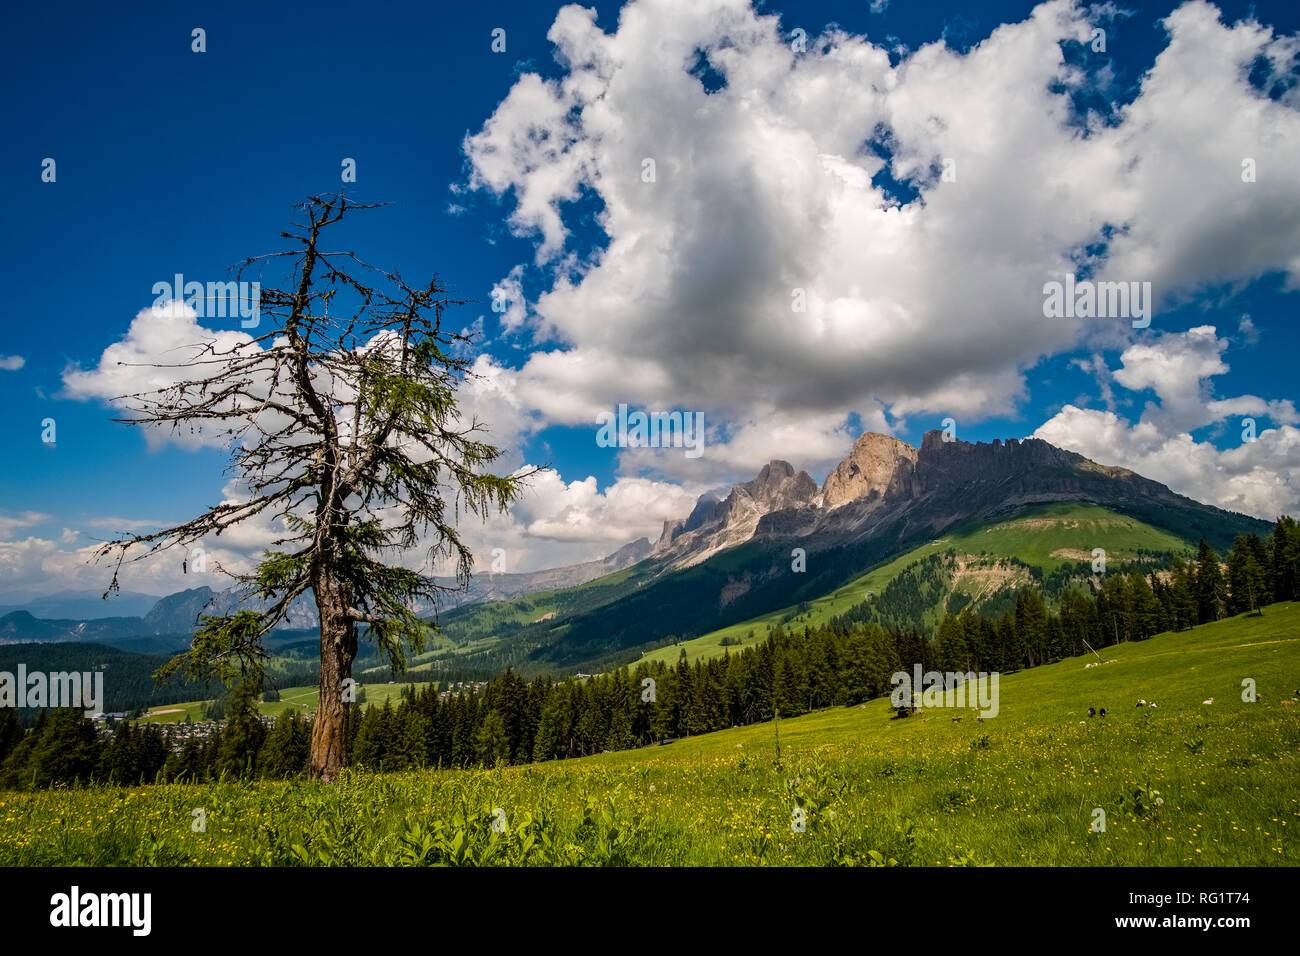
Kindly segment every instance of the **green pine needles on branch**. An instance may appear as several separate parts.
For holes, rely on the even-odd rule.
[[[261,288],[259,334],[226,332],[179,351],[177,363],[144,365],[148,379],[169,384],[116,399],[126,424],[220,441],[228,448],[239,494],[174,527],[105,543],[98,557],[117,556],[110,590],[116,589],[122,563],[179,548],[189,561],[206,540],[245,522],[269,523],[280,535],[250,573],[229,573],[255,601],[228,614],[203,615],[189,651],[171,660],[156,676],[259,680],[267,657],[263,640],[302,595],[312,595],[320,618],[320,698],[311,736],[309,774],[333,782],[345,761],[346,722],[345,689],[357,651],[360,628],[399,672],[408,653],[422,651],[429,627],[415,607],[437,599],[433,569],[450,560],[460,587],[468,583],[474,557],[456,529],[462,510],[481,517],[509,506],[532,471],[502,477],[487,470],[501,452],[481,439],[482,424],[461,420],[456,389],[471,372],[466,336],[443,329],[444,311],[456,304],[436,277],[419,287],[324,244],[323,233],[356,211],[374,209],[338,195],[310,197],[298,205],[294,231],[280,234],[293,248],[242,261],[236,277],[281,261],[292,268],[285,289]],[[408,555],[425,550],[423,565],[413,569]]]

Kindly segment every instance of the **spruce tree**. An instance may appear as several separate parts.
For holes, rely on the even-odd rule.
[[[1195,585],[1195,593],[1197,604],[1197,623],[1205,623],[1215,621],[1223,616],[1226,606],[1226,587],[1217,554],[1207,541],[1203,538],[1199,542],[1196,564]]]
[[[216,758],[215,773],[217,777],[238,778],[253,775],[256,770],[256,760],[267,732],[259,718],[258,703],[260,695],[260,682],[245,678],[236,684],[230,696],[226,722],[222,732]]]
[[[1267,601],[1266,594],[1271,595],[1271,590],[1268,586],[1267,566],[1260,563],[1261,543],[1257,535],[1238,535],[1227,559],[1228,568],[1227,583],[1228,595],[1227,612],[1233,615],[1257,610]]]
[[[1300,600],[1300,524],[1293,518],[1285,516],[1278,519],[1274,528],[1271,541],[1271,576],[1275,601],[1293,601]]]
[[[1047,613],[1045,604],[1036,590],[1026,588],[1017,592],[1015,614],[1015,628],[1020,642],[1024,648],[1026,656],[1025,662],[1030,668],[1043,662],[1047,636]]]

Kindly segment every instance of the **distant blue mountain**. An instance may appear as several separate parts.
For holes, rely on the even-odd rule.
[[[14,605],[0,606],[0,643],[77,641],[112,644],[121,647],[130,642],[148,653],[176,647],[178,636],[186,645],[202,614],[224,615],[242,607],[261,611],[269,602],[243,597],[236,587],[217,591],[204,585],[158,598],[129,591],[104,601],[81,592],[65,591]],[[650,552],[650,543],[642,538],[597,561],[534,572],[476,575],[469,589],[444,592],[437,606],[444,611],[469,601],[501,600],[538,590],[571,587],[638,563]],[[310,590],[294,600],[276,632],[311,632],[319,627],[319,617]],[[432,604],[416,608],[420,614],[432,614],[435,609]],[[437,579],[440,585],[450,588],[456,584],[453,579]]]
[[[100,592],[79,591],[66,589],[55,593],[20,601],[16,600],[6,603],[0,603],[0,617],[15,611],[25,611],[37,618],[68,618],[80,620],[108,617],[141,617],[147,614],[159,600],[159,596],[137,592],[121,591],[104,599]]]

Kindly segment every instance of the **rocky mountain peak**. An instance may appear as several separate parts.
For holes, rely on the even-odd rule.
[[[205,585],[171,594],[159,599],[150,611],[145,615],[144,620],[155,633],[185,633],[191,631],[202,613],[215,613],[209,609],[217,593],[211,588]]]
[[[602,565],[608,567],[612,570],[619,570],[632,565],[642,560],[649,555],[652,547],[650,541],[646,538],[642,537],[621,547],[616,551],[602,559]]]
[[[887,435],[868,432],[857,439],[848,457],[831,471],[822,487],[822,506],[830,509],[857,499],[886,494],[892,488],[900,488],[911,475],[918,458],[918,450],[902,441]]]
[[[756,538],[797,538],[813,534],[850,540],[875,533],[874,529],[908,521],[908,515],[923,514],[936,531],[960,519],[999,508],[1064,500],[1109,501],[1116,497],[1165,499],[1172,494],[1163,486],[1118,469],[1103,468],[1074,453],[1033,438],[973,443],[947,438],[941,430],[927,431],[918,449],[887,434],[867,433],[857,438],[848,456],[831,471],[820,490],[809,476],[783,460],[771,460],[752,481],[734,485],[725,499],[702,495],[689,517],[668,522],[651,556],[665,558],[672,567],[694,566],[718,552]]]
[[[766,484],[774,479],[778,480],[794,476],[795,472],[793,467],[788,461],[773,459],[761,469],[754,482],[756,484]]]
[[[1061,449],[1043,440],[1035,438],[995,440],[990,443],[971,443],[958,440],[944,440],[944,432],[933,430],[924,434],[916,471],[919,484],[926,490],[986,483],[1020,475],[1033,475],[1042,485],[1054,474],[1073,473],[1081,466],[1097,467],[1078,454]]]
[[[766,515],[777,511],[814,507],[820,494],[816,482],[805,472],[797,472],[788,461],[774,459],[764,466],[753,480],[734,485],[725,499],[719,500],[712,494],[701,495],[688,518],[666,522],[663,532],[652,553],[659,556],[671,551],[682,563],[694,563],[721,549],[742,543],[752,537],[761,519]]]
[[[765,511],[811,504],[817,493],[816,482],[805,472],[796,472],[791,463],[781,460],[772,460],[762,468],[757,477],[750,482],[735,487],[727,501],[732,502],[740,491],[765,506]]]

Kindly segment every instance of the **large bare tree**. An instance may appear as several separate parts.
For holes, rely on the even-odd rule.
[[[470,372],[463,335],[442,329],[443,310],[456,304],[436,278],[414,289],[397,273],[375,269],[348,251],[331,251],[322,244],[322,233],[355,210],[373,209],[339,195],[310,197],[297,205],[290,249],[242,261],[237,278],[282,260],[291,265],[288,287],[260,292],[261,331],[196,343],[173,363],[145,366],[169,384],[117,398],[122,423],[219,437],[228,445],[239,494],[174,527],[106,542],[98,557],[117,556],[109,591],[116,590],[123,560],[141,560],[173,547],[186,552],[242,522],[259,522],[277,529],[278,537],[251,573],[215,568],[236,578],[250,606],[201,617],[189,651],[171,660],[157,676],[261,678],[267,656],[263,638],[285,617],[293,601],[310,592],[320,613],[319,703],[312,726],[309,773],[333,782],[345,762],[346,690],[362,629],[394,667],[405,668],[406,651],[420,652],[429,626],[415,612],[443,589],[432,574],[440,562],[454,561],[458,586],[467,585],[474,558],[455,527],[462,510],[481,516],[508,506],[529,474],[498,476],[484,470],[501,452],[478,438],[480,422],[464,422],[456,406],[457,387]]]

